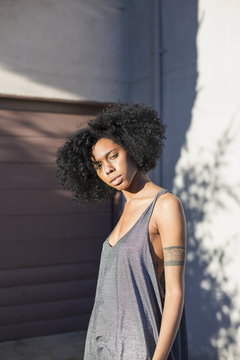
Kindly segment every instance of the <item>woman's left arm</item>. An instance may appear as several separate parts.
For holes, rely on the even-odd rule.
[[[156,215],[156,221],[162,244],[163,249],[164,261],[165,285],[165,297],[160,332],[154,355],[152,360],[167,360],[178,330],[182,314],[184,301],[184,282],[185,260],[186,239],[187,235],[185,214],[180,199],[176,196],[171,194],[157,204]],[[157,216],[160,212],[161,216]]]

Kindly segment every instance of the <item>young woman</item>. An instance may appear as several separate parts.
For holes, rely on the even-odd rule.
[[[151,181],[146,173],[155,166],[156,160],[162,152],[165,127],[153,108],[142,104],[124,104],[119,103],[110,105],[99,114],[96,119],[89,122],[87,127],[74,133],[58,151],[57,164],[57,176],[61,187],[71,191],[74,199],[80,201],[101,201],[121,191],[125,199],[124,209],[118,223],[103,243],[94,306],[89,323],[85,346],[84,360],[188,360],[187,338],[184,307],[184,279],[186,236],[186,222],[183,207],[180,199],[168,190],[158,186]]]

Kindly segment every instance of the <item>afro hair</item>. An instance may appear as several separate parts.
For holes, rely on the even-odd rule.
[[[86,127],[75,132],[68,138],[63,146],[58,149],[57,154],[57,177],[60,187],[71,192],[73,199],[79,202],[97,202],[109,198],[118,191],[104,183],[98,176],[91,160],[92,152],[92,148],[100,138],[108,138],[124,148],[129,156],[140,170],[146,173],[151,169],[155,167],[157,158],[160,156],[164,145],[163,139],[166,139],[165,134],[166,125],[162,123],[155,109],[144,104],[125,103],[115,103],[109,105],[100,112],[95,119],[89,121]]]

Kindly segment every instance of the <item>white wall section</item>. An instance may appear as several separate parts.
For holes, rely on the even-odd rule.
[[[65,1],[51,0],[10,0],[0,2],[0,94],[7,95],[17,95],[21,96],[69,100],[106,101],[113,101],[118,98],[123,98],[128,90],[128,80],[126,76],[127,66],[123,49],[124,45],[123,29],[126,28],[123,0],[80,1],[72,0]]]
[[[173,9],[174,1],[165,2],[165,20],[163,30],[165,37],[165,43],[168,48],[164,70],[164,117],[168,125],[168,142],[164,154],[164,185],[173,182],[173,190],[183,201],[188,223],[188,250],[186,274],[186,301],[190,351],[193,359],[234,360],[240,358],[240,288],[239,265],[240,241],[239,225],[240,211],[240,167],[239,163],[240,145],[240,104],[239,100],[240,88],[240,57],[239,26],[240,2],[235,0],[198,0],[198,8],[187,1],[178,5]],[[183,6],[186,13],[180,13]],[[195,42],[196,51],[192,48]]]

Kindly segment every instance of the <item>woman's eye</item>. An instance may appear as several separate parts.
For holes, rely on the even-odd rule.
[[[113,159],[117,157],[118,155],[119,154],[115,154],[113,155],[109,158]]]

